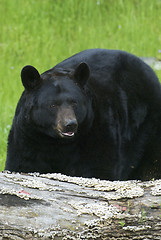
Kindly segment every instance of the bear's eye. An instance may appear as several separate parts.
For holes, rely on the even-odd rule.
[[[71,104],[72,106],[76,106],[77,104],[77,102],[73,100],[72,99]]]
[[[52,108],[52,109],[56,107],[56,105],[52,104],[51,103],[50,108]]]

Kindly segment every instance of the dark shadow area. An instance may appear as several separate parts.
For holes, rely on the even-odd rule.
[[[5,194],[0,194],[0,206],[11,207],[20,207],[20,206],[24,207],[36,204],[37,206],[37,204],[45,205],[49,205],[51,204],[44,202],[46,201],[34,199],[26,200],[13,195]]]

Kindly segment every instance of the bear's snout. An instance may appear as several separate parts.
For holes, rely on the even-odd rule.
[[[72,108],[62,108],[58,111],[57,120],[57,128],[58,132],[61,137],[73,137],[77,131],[78,125],[78,123],[74,112]]]
[[[65,130],[66,128],[66,132],[76,132],[77,130],[78,124],[76,120],[77,119],[71,119],[73,120],[69,119],[66,121]]]
[[[59,122],[58,127],[58,131],[60,136],[63,137],[73,137],[77,131],[78,125],[78,124],[76,119],[64,119],[64,121],[63,122]]]
[[[76,119],[72,119],[71,121],[71,119],[67,119],[66,122],[66,123],[63,128],[63,131],[60,133],[64,136],[69,137],[75,136],[74,135],[77,131],[78,124]]]

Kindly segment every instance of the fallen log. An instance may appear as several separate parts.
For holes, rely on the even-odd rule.
[[[146,182],[136,181],[107,181],[96,179],[70,177],[59,174],[25,174],[2,172],[0,175],[0,239],[12,239],[16,240],[25,239],[64,239],[88,239],[133,240],[144,239],[161,240],[161,180],[150,181]]]

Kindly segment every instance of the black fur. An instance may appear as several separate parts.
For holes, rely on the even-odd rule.
[[[53,68],[40,75],[36,69],[31,66],[25,67],[22,71],[22,81],[25,89],[19,101],[8,140],[8,147],[6,165],[5,169],[12,171],[25,172],[34,172],[47,173],[58,172],[72,176],[95,177],[102,179],[116,180],[137,179],[143,180],[161,177],[161,87],[157,77],[152,69],[141,60],[135,56],[125,52],[117,50],[91,49],[79,53],[65,60],[57,65]]]

